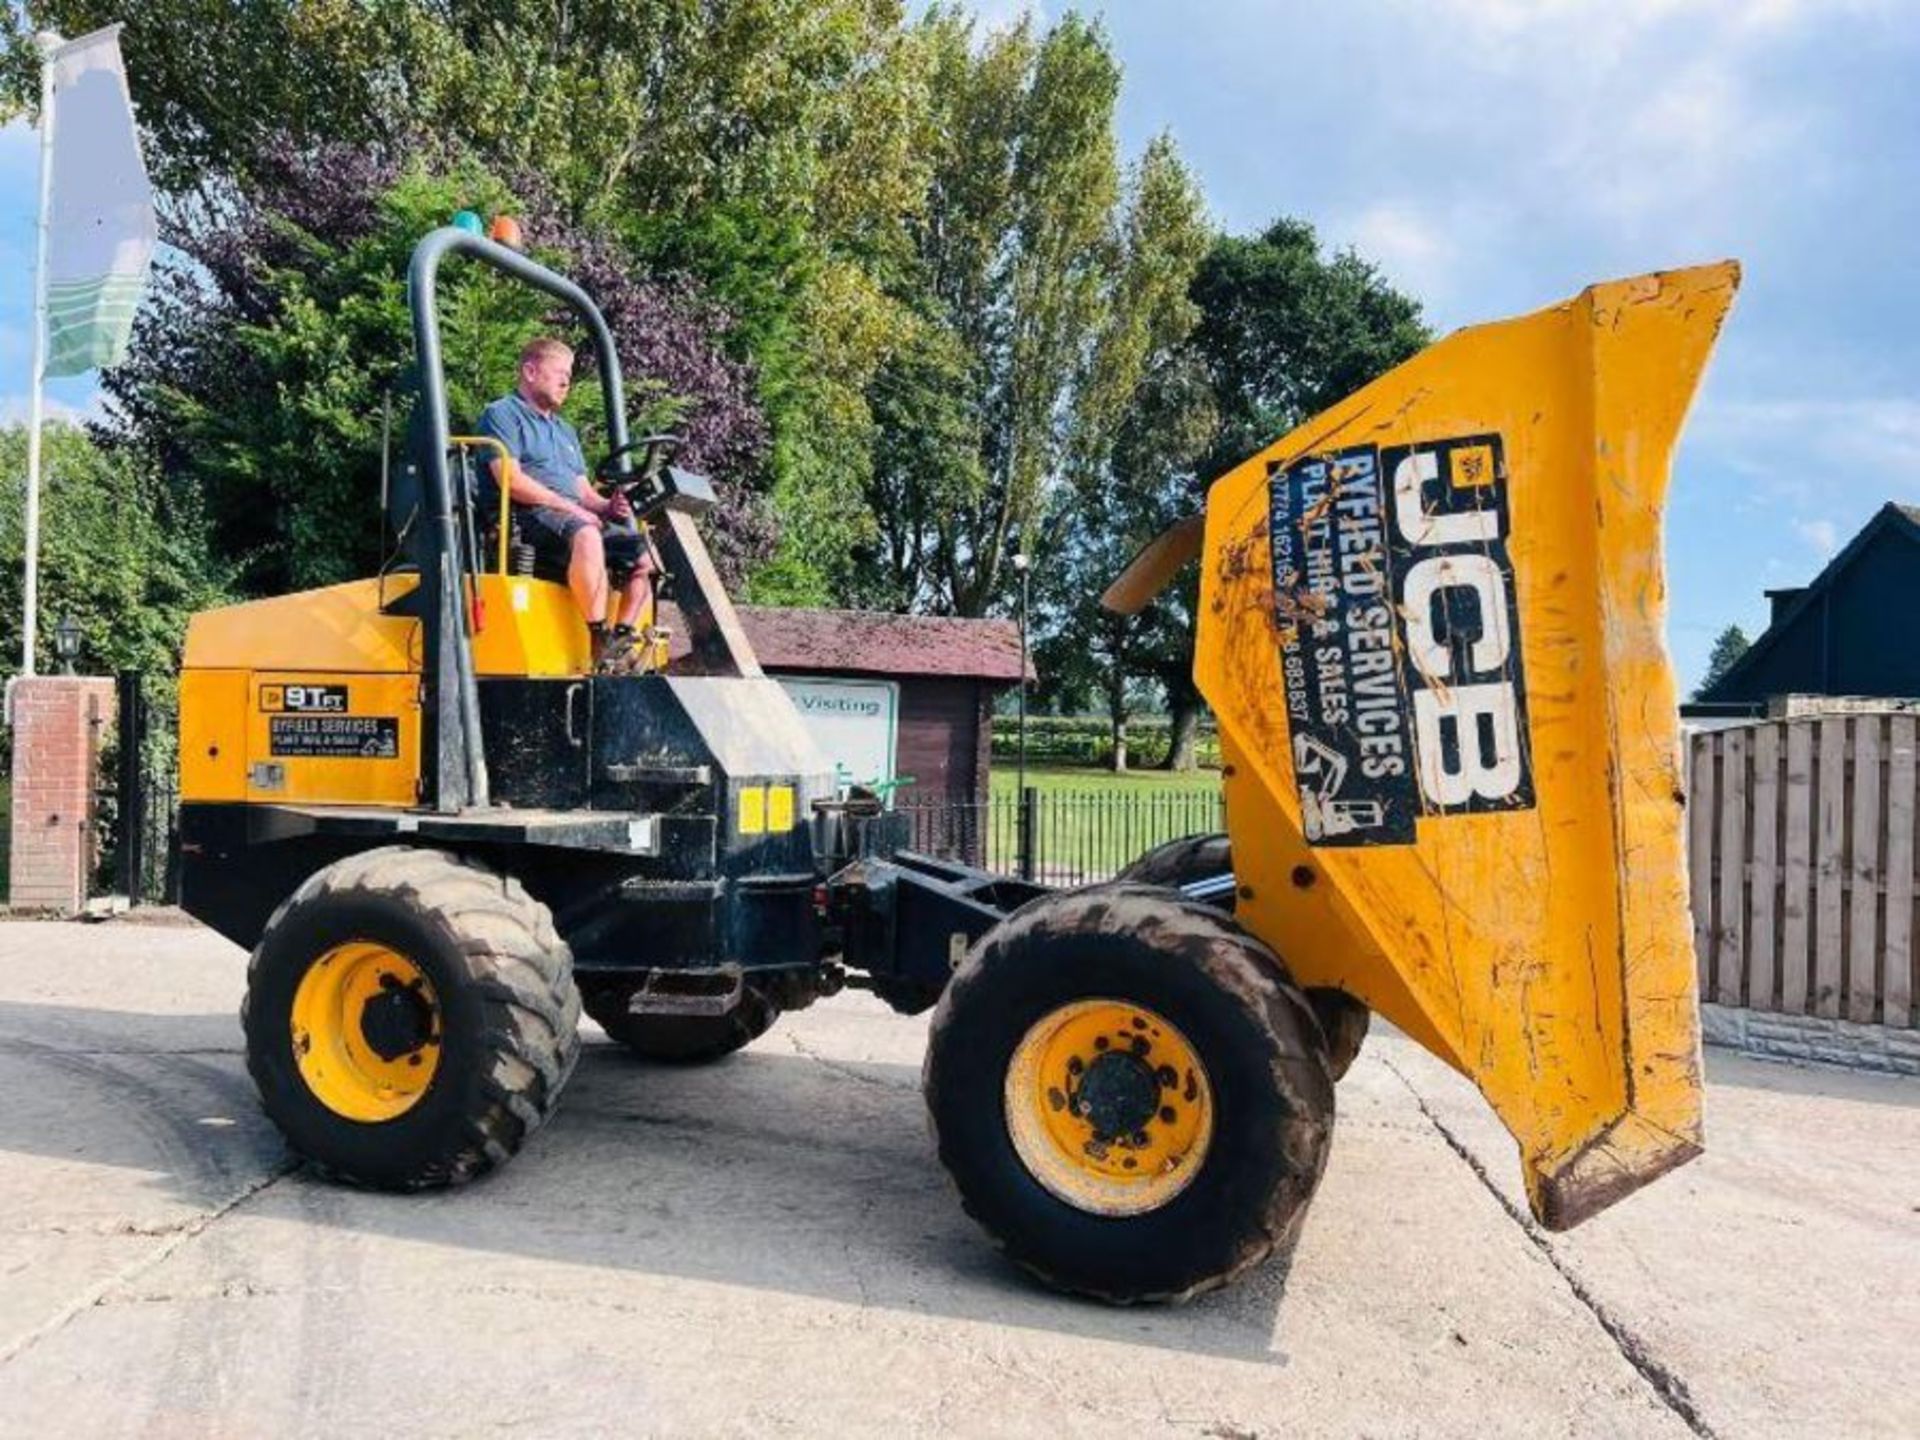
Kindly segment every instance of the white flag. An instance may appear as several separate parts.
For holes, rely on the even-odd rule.
[[[47,289],[47,375],[71,375],[118,362],[124,355],[134,315],[143,292],[157,233],[150,185],[140,149],[115,25],[63,45],[48,56],[52,81],[52,138]]]

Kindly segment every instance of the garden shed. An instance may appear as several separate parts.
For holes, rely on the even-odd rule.
[[[908,615],[852,610],[775,608],[746,605],[737,607],[742,626],[764,670],[786,683],[810,728],[853,781],[913,778],[902,790],[916,798],[985,799],[989,786],[991,714],[996,696],[1018,683],[1022,672],[1019,628],[1012,620]],[[885,746],[890,775],[874,775],[879,736],[891,730]]]

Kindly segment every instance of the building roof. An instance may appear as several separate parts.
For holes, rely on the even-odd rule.
[[[780,608],[742,605],[737,608],[741,622],[762,666],[771,671],[880,676],[969,678],[1012,685],[1021,675],[1019,628],[1013,620],[922,616],[850,610]]]
[[[1920,507],[1889,501],[1862,528],[1785,607],[1710,689],[1704,690],[1694,704],[1705,710],[1719,703],[1716,697],[1734,686],[1740,676],[1759,662],[1802,615],[1820,604],[1837,579],[1853,564],[1874,538],[1890,529],[1920,542]],[[1682,706],[1683,715],[1691,707]]]

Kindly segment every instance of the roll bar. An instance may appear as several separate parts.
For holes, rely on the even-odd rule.
[[[425,480],[422,523],[417,530],[423,645],[423,676],[429,687],[423,739],[423,803],[431,810],[450,814],[491,805],[476,680],[463,586],[459,521],[447,458],[451,441],[437,306],[437,276],[442,259],[455,254],[475,259],[564,303],[582,320],[592,339],[601,376],[608,449],[618,452],[628,444],[622,371],[612,332],[599,308],[579,285],[514,250],[466,230],[448,225],[431,231],[416,246],[409,265],[408,290],[424,419],[416,463]],[[758,676],[760,669],[692,521],[685,514],[669,513],[659,542],[665,563],[687,588],[680,607],[694,645],[693,663],[707,672]],[[631,473],[623,455],[616,461],[619,474]]]

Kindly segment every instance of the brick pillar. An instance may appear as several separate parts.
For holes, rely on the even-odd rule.
[[[91,677],[33,677],[17,680],[12,687],[13,760],[10,883],[11,907],[74,913],[83,907],[97,844],[92,819],[100,743],[115,714],[115,684],[111,679]]]

